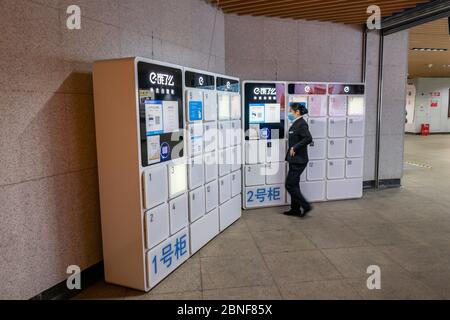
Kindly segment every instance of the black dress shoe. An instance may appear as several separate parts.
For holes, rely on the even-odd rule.
[[[301,214],[300,215],[301,218],[305,217],[311,210],[312,212],[313,206],[312,208],[311,206],[307,208],[302,210]]]
[[[291,211],[287,211],[283,213],[284,215],[291,216],[300,216],[301,214],[301,212],[300,211],[290,210]]]

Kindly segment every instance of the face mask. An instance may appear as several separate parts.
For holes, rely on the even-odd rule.
[[[289,121],[293,122],[296,118],[294,114],[290,113],[288,113],[288,117]]]

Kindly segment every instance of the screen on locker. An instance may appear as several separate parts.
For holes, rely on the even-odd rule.
[[[150,165],[183,157],[184,153],[183,140],[183,130],[184,126],[182,88],[182,70],[175,68],[140,61],[137,65],[140,127],[141,156],[142,166],[145,167]]]
[[[285,93],[285,85],[282,83],[245,83],[245,122],[246,140],[260,140],[280,139],[284,138]]]

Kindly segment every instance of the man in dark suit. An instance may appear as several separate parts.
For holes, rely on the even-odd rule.
[[[287,215],[295,215],[303,217],[312,210],[312,207],[302,194],[300,188],[300,177],[306,168],[309,161],[308,152],[308,145],[312,143],[312,137],[307,122],[302,117],[308,113],[308,111],[304,103],[294,103],[290,105],[288,117],[292,124],[289,130],[289,148],[286,156],[286,160],[289,164],[289,171],[286,180],[285,186],[291,197],[291,210],[284,213]]]

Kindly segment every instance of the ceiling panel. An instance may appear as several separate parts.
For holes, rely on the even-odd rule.
[[[350,24],[362,24],[366,22],[369,15],[366,11],[369,5],[377,4],[381,9],[382,16],[387,17],[407,9],[413,8],[422,3],[431,2],[428,0],[379,0],[375,2],[372,0],[274,0],[207,0],[211,3],[219,7],[226,13],[233,13],[241,15],[263,16],[321,21],[325,21]]]

